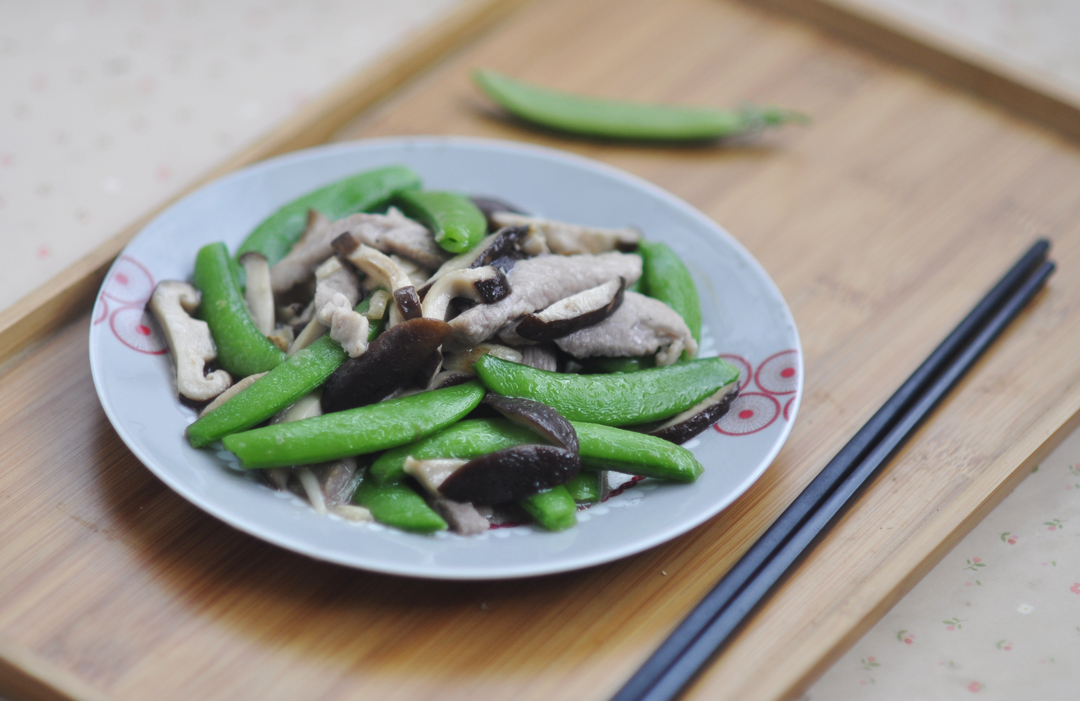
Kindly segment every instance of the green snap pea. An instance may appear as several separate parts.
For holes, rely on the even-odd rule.
[[[194,447],[202,447],[229,434],[251,428],[291,405],[303,396],[321,385],[348,357],[342,346],[326,335],[291,356],[253,384],[189,426],[187,430],[188,439]],[[368,340],[373,341],[384,325],[384,319],[370,324]],[[367,312],[370,302],[369,298],[362,301],[355,309],[361,313]]]
[[[584,368],[589,372],[612,373],[628,373],[635,372],[655,366],[655,356],[631,357],[606,357],[599,356],[585,359]]]
[[[517,503],[544,529],[554,531],[564,530],[576,525],[577,520],[576,516],[577,508],[575,501],[565,486],[560,485],[548,490],[532,495]]]
[[[286,359],[286,354],[278,348],[259,331],[252,320],[231,267],[231,260],[224,243],[215,243],[202,247],[197,255],[192,282],[202,295],[199,314],[208,325],[217,348],[219,364],[236,378],[271,370]]]
[[[423,223],[433,234],[436,242],[444,249],[453,253],[464,253],[477,245],[487,232],[487,221],[481,210],[469,199],[456,193],[437,191],[402,191],[395,197],[394,202],[406,215]]]
[[[482,357],[472,366],[486,387],[505,396],[530,398],[552,406],[567,419],[615,426],[639,424],[670,417],[696,404],[725,386],[738,380],[740,370],[720,358],[708,358],[630,373],[573,375],[545,371],[498,359],[489,354]]]
[[[461,419],[479,404],[484,394],[483,388],[475,381],[460,385],[385,401],[371,405],[288,423],[277,424],[228,435],[223,438],[224,447],[238,456],[244,468],[265,468],[312,464],[389,449],[417,440]]]
[[[579,438],[583,471],[598,471],[608,469],[629,474],[681,482],[694,482],[705,469],[688,449],[655,436],[602,425],[575,421],[574,426]]]
[[[399,191],[421,187],[420,177],[409,168],[402,166],[390,166],[353,175],[311,192],[287,204],[258,225],[240,246],[237,256],[250,252],[262,253],[271,265],[282,259],[303,233],[307,220],[308,209],[313,209],[334,220],[359,212],[375,209],[385,204]]]
[[[369,509],[376,521],[413,532],[426,533],[447,529],[447,522],[429,506],[424,499],[407,485],[400,482],[381,484],[365,477],[359,485],[353,497],[353,503]]]
[[[503,419],[468,419],[454,424],[420,440],[386,451],[376,459],[369,469],[369,474],[381,483],[397,482],[405,477],[404,464],[406,457],[410,455],[418,460],[446,458],[471,459],[499,450],[525,444],[544,442],[536,432]]]
[[[777,107],[748,105],[737,110],[722,110],[713,108],[656,104],[594,98],[544,88],[487,70],[478,70],[473,73],[474,82],[494,101],[515,116],[543,127],[574,134],[606,138],[655,141],[697,141],[731,136],[791,122],[805,123],[810,120],[802,114]]]
[[[701,337],[701,314],[700,303],[696,287],[686,266],[675,252],[663,242],[651,242],[642,240],[639,244],[639,250],[643,259],[643,270],[641,279],[646,294],[665,303],[681,316],[689,328],[694,339],[700,344]]]
[[[380,483],[394,483],[405,478],[404,463],[407,455],[419,460],[443,458],[472,459],[495,451],[520,445],[544,442],[535,432],[504,419],[470,419],[456,423],[418,441],[386,451],[375,460],[367,472],[370,478]],[[559,487],[527,497],[517,503],[542,527],[549,530],[562,530],[576,524],[576,509],[574,501],[563,487]]]
[[[683,482],[694,481],[704,469],[690,451],[668,441],[650,435],[582,421],[570,421],[578,435],[583,466],[590,465],[592,470],[613,469],[625,473]],[[392,483],[405,478],[404,461],[410,455],[417,459],[434,459],[443,458],[472,459],[495,451],[520,445],[544,443],[539,434],[502,418],[492,419],[470,419],[459,422],[419,440],[384,452],[370,467],[368,474],[380,483]]]
[[[576,503],[595,503],[599,501],[601,497],[600,484],[599,482],[601,473],[593,471],[582,471],[570,481],[566,483],[565,487],[570,495]]]

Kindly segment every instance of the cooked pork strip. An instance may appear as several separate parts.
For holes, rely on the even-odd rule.
[[[544,308],[561,299],[620,277],[630,285],[640,277],[642,261],[639,256],[614,252],[593,255],[586,254],[567,256],[547,255],[520,261],[506,274],[511,290],[508,296],[496,303],[478,305],[462,313],[451,321],[451,333],[445,342],[444,349],[451,352],[467,349],[493,336],[504,326],[521,316]]]
[[[335,256],[327,260],[315,270],[316,288],[314,299],[314,309],[317,313],[332,299],[335,294],[341,294],[346,297],[350,309],[360,301],[360,280],[354,271],[342,265]]]
[[[657,353],[657,365],[667,365],[677,361],[683,350],[687,349],[692,357],[697,354],[697,345],[682,317],[661,301],[627,290],[622,304],[614,314],[598,324],[578,331],[554,341],[562,350],[578,358],[597,356],[620,357],[637,357]]]
[[[361,242],[388,254],[393,253],[414,261],[424,268],[436,269],[450,256],[437,245],[429,231],[419,223],[407,218],[394,208],[386,214],[359,213],[333,222],[316,219],[286,257],[271,268],[272,287],[275,293],[285,292],[297,284],[309,279],[315,266],[334,254],[331,245],[332,241],[343,233],[350,233]]]
[[[499,226],[529,226],[543,235],[547,245],[553,253],[564,255],[587,253],[600,253],[617,249],[625,250],[634,248],[642,236],[639,230],[632,228],[605,228],[585,226],[521,215],[509,212],[493,212],[490,219]]]

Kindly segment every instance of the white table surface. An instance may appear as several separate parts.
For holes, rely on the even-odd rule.
[[[83,254],[294,113],[299,106],[404,41],[462,0],[298,0],[214,2],[207,0],[6,0],[0,4],[0,239],[0,309],[10,305]],[[1007,701],[1080,699],[1080,435],[1073,435],[808,691],[804,699],[950,699],[974,697]],[[1072,85],[1080,85],[1080,3],[1075,0],[866,0]]]

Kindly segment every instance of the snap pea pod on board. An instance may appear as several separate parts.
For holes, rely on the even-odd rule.
[[[639,424],[670,417],[696,404],[725,386],[738,380],[740,370],[720,358],[700,359],[659,368],[647,369],[632,373],[575,375],[545,371],[484,355],[473,366],[481,381],[490,389],[505,396],[530,398],[551,406],[568,419],[615,426]]]
[[[460,385],[385,401],[371,405],[288,423],[277,424],[228,435],[223,438],[224,447],[238,456],[244,468],[265,468],[312,464],[384,450],[417,440],[461,419],[479,404],[484,395],[484,389],[475,381]]]
[[[232,269],[229,255],[224,243],[212,243],[200,249],[196,258],[193,280],[194,286],[203,294],[198,314],[208,325],[218,352],[217,360],[235,379],[271,370],[285,360],[286,355],[259,331],[252,320]]]
[[[282,207],[258,225],[240,246],[236,257],[249,252],[263,253],[271,266],[281,260],[303,233],[307,220],[308,209],[314,209],[334,221],[358,212],[372,210],[385,204],[396,194],[404,190],[420,188],[421,178],[409,168],[402,166],[389,166],[354,175],[330,184],[307,194]]]
[[[555,130],[582,135],[618,139],[657,141],[697,141],[737,135],[765,127],[794,122],[803,123],[809,121],[803,114],[776,107],[746,106],[736,110],[725,110],[703,107],[669,105],[602,99],[547,89],[488,70],[478,70],[473,73],[474,82],[493,100],[512,114],[527,121]]]
[[[394,202],[406,216],[418,220],[432,232],[435,240],[443,249],[453,253],[462,253],[470,250],[477,245],[487,232],[487,220],[482,211],[468,198],[455,193],[438,191],[402,191],[394,198]]]
[[[428,533],[448,529],[445,520],[428,505],[423,498],[407,485],[399,482],[380,484],[365,477],[358,486],[353,498],[353,503],[369,509],[375,521],[413,532]]]
[[[642,274],[641,280],[645,294],[661,301],[678,313],[688,326],[695,341],[700,343],[702,317],[697,289],[686,266],[677,254],[666,243],[641,240],[638,246],[643,259]]]
[[[321,385],[348,357],[341,345],[326,335],[287,359],[253,384],[189,426],[186,432],[190,443],[195,447],[202,447],[229,434],[251,428],[289,406],[303,396]],[[377,336],[384,324],[384,319],[369,325],[369,342]],[[361,313],[367,311],[371,298],[361,302],[355,309]]]
[[[580,421],[571,421],[579,440],[579,452],[583,465],[592,470],[611,469],[624,473],[682,482],[693,482],[704,469],[689,450],[660,438],[632,431]],[[405,478],[404,461],[410,455],[417,459],[432,459],[445,458],[470,459],[510,447],[545,442],[533,431],[500,418],[496,419],[470,419],[456,423],[417,441],[386,451],[376,459],[369,469],[369,475],[381,483],[391,483]]]

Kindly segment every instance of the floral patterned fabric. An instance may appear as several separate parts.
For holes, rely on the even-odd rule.
[[[813,686],[801,701],[953,699],[974,698],[996,701],[1070,701],[1080,698],[1080,431],[1075,431],[869,632]]]

